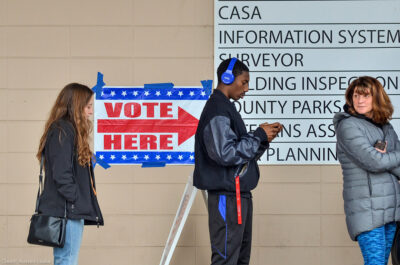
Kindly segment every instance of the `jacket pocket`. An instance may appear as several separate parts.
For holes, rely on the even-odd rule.
[[[369,195],[372,196],[372,187],[371,178],[369,173],[367,173],[368,185],[369,191]]]

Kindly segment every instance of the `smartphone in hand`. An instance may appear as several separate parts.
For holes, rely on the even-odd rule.
[[[386,142],[378,140],[374,145],[374,147],[378,149],[383,151],[384,149],[385,151],[386,146]]]

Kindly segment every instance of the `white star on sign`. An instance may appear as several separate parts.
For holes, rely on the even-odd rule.
[[[168,96],[171,96],[172,94],[171,90],[170,92],[169,90],[167,93]]]
[[[168,155],[167,158],[169,160],[173,159],[172,158],[171,155]]]
[[[144,95],[147,96],[149,96],[150,93],[147,91],[145,91]]]
[[[194,158],[194,156],[192,155],[190,155],[190,160],[193,160]]]
[[[182,160],[183,158],[182,154],[181,156],[180,154],[178,157],[179,160]]]
[[[178,95],[181,96],[183,96],[183,92],[181,91],[179,91]]]
[[[105,158],[103,157],[105,156],[101,155],[98,157],[102,160]]]
[[[147,156],[146,154],[144,157],[145,160],[148,160],[149,158],[148,154]]]
[[[101,95],[102,96],[104,96],[104,92],[102,90]]]
[[[160,159],[160,155],[156,155],[156,159],[159,160]]]
[[[138,94],[138,91],[134,91],[133,94],[135,96],[139,95]]]
[[[135,154],[133,157],[134,160],[137,160],[138,158],[137,154],[136,156]]]
[[[115,96],[115,91],[111,91],[111,96]]]
[[[205,96],[206,94],[203,90],[201,93],[202,96]]]
[[[125,160],[127,159],[126,155],[122,155],[122,159]]]
[[[111,155],[110,158],[112,160],[116,159],[115,158],[115,155]]]
[[[127,94],[126,90],[125,92],[124,90],[121,94],[123,95],[121,96],[126,96]]]
[[[155,95],[156,93],[156,96],[160,96],[161,95],[160,91],[156,91]]]
[[[194,96],[194,92],[192,91],[191,90],[189,94],[191,95],[189,96]]]

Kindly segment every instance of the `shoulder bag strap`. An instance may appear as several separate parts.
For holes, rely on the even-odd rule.
[[[44,160],[44,156],[42,153],[40,167],[39,182],[39,186],[38,190],[36,203],[35,212],[38,213],[39,204],[40,198],[40,193],[41,189],[43,192],[43,168]]]
[[[44,159],[44,155],[42,152],[40,167],[39,182],[39,186],[37,196],[35,211],[35,213],[39,213],[39,209],[40,197],[41,189],[43,192],[44,187],[43,180],[43,171]],[[66,218],[67,214],[67,201],[65,200],[64,218]]]

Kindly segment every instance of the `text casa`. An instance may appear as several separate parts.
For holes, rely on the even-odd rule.
[[[253,19],[262,19],[261,16],[260,12],[257,6],[252,6],[254,7],[248,6],[244,6],[240,7],[236,6],[221,6],[219,10],[219,16],[220,18],[225,20],[232,19],[244,20]]]

